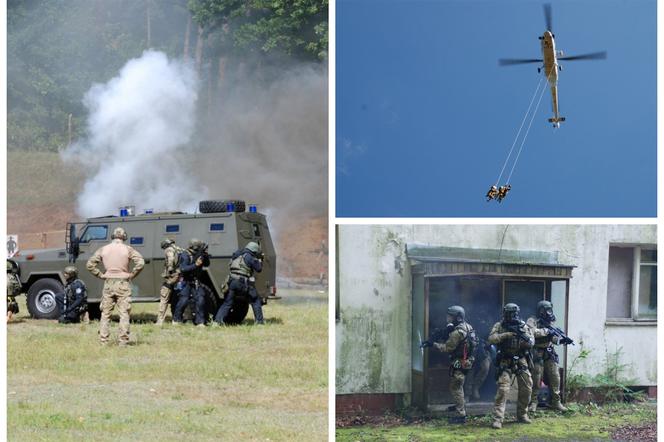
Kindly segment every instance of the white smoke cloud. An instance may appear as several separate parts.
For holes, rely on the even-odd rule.
[[[82,217],[100,216],[116,213],[119,206],[131,204],[140,209],[151,208],[155,210],[192,210],[199,200],[206,198],[207,190],[194,180],[182,165],[188,158],[184,149],[190,142],[195,123],[197,92],[196,74],[190,66],[179,61],[169,60],[165,54],[157,51],[145,51],[141,57],[130,61],[120,70],[119,75],[105,84],[96,84],[85,94],[84,103],[89,110],[87,125],[87,138],[73,145],[62,153],[64,161],[77,160],[89,174],[78,200],[78,212]]]

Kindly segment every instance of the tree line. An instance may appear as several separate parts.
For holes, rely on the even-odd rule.
[[[104,83],[114,76],[125,63],[149,48],[163,51],[170,56],[191,60],[198,72],[202,87],[199,112],[208,112],[222,100],[235,79],[249,76],[266,83],[287,64],[297,62],[326,63],[328,40],[328,0],[57,0],[7,0],[7,17],[8,148],[57,151],[84,134],[86,111],[82,103],[83,94],[95,83]]]

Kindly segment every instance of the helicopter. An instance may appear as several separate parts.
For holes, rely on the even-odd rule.
[[[554,128],[559,128],[561,122],[565,122],[565,117],[560,116],[558,105],[558,92],[557,88],[558,78],[558,72],[562,70],[562,66],[557,62],[563,60],[568,61],[606,59],[607,55],[607,51],[596,52],[573,56],[565,56],[562,50],[556,51],[555,36],[552,29],[552,13],[550,4],[544,4],[544,11],[546,23],[546,31],[539,38],[541,42],[542,59],[499,59],[499,65],[503,66],[532,63],[542,63],[542,67],[538,67],[538,73],[544,70],[551,90],[553,117],[548,119]]]

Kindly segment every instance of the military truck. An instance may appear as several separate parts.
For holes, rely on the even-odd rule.
[[[56,319],[59,315],[54,295],[63,291],[65,281],[62,270],[68,265],[75,265],[88,289],[89,310],[92,317],[98,317],[103,281],[91,275],[84,266],[97,249],[109,243],[114,228],[123,226],[128,236],[127,243],[140,252],[145,259],[146,266],[134,281],[132,302],[158,302],[165,257],[160,245],[162,239],[169,238],[185,250],[191,238],[199,239],[209,244],[210,266],[204,269],[204,284],[211,289],[207,301],[207,312],[213,315],[223,300],[222,288],[229,272],[229,263],[231,254],[251,241],[259,243],[264,254],[263,271],[255,276],[256,289],[264,304],[271,298],[276,300],[276,256],[265,215],[256,211],[256,206],[250,206],[246,212],[246,204],[240,200],[209,200],[199,202],[199,213],[170,212],[134,214],[132,206],[120,208],[120,214],[91,218],[84,221],[67,223],[64,249],[24,250],[10,260],[17,266],[23,292],[27,297],[27,307],[31,317],[43,319]],[[237,298],[225,322],[238,324],[246,317],[249,306],[249,299]]]

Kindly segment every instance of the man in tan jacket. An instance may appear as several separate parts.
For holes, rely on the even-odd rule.
[[[110,316],[117,303],[120,318],[118,342],[121,347],[129,343],[129,328],[131,304],[131,282],[140,272],[143,268],[145,263],[143,257],[135,250],[123,242],[128,238],[124,228],[119,227],[113,230],[111,243],[97,250],[88,261],[86,267],[95,276],[105,280],[100,307],[101,312],[100,327],[100,340],[102,345],[107,345],[110,334]],[[102,273],[98,266],[101,262],[107,272]],[[129,262],[133,262],[133,270],[129,271]]]

